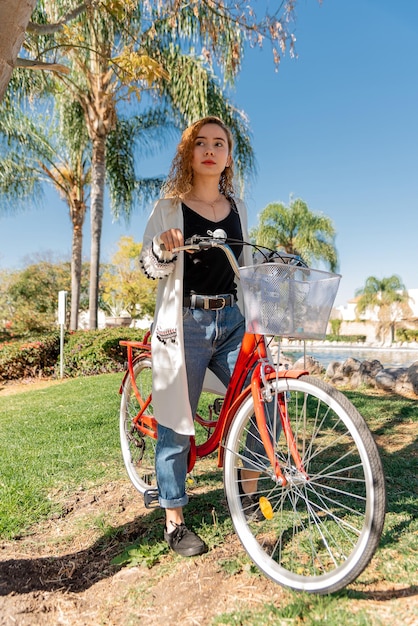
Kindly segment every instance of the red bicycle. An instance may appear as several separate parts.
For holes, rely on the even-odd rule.
[[[279,584],[298,590],[321,594],[337,591],[356,579],[369,563],[378,545],[385,520],[385,479],[376,444],[362,416],[345,396],[329,384],[302,371],[282,369],[273,362],[268,349],[268,337],[323,338],[340,277],[296,264],[290,255],[245,268],[237,268],[232,252],[223,239],[193,238],[193,248],[216,245],[223,248],[241,281],[243,289],[247,332],[244,336],[237,363],[225,395],[216,399],[211,406],[208,420],[196,415],[196,422],[208,431],[207,439],[197,445],[193,437],[189,462],[189,472],[197,460],[217,450],[219,467],[223,467],[225,493],[235,531],[249,556],[263,573]],[[142,342],[122,341],[127,350],[128,368],[121,385],[120,434],[123,458],[130,479],[148,505],[157,495],[154,461],[157,430],[152,403],[152,356],[148,333]],[[256,510],[249,513],[246,508],[242,485],[249,475],[255,477],[251,481]],[[189,244],[180,249],[191,249]]]

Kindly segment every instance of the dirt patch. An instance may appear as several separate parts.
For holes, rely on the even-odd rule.
[[[45,388],[54,385],[62,383],[62,380],[51,379],[28,378],[17,381],[4,381],[0,382],[0,396],[7,396],[26,391],[30,391]]]
[[[250,598],[253,606],[267,602],[276,602],[285,591],[263,577],[241,573],[231,578],[221,571],[220,561],[232,558],[242,550],[235,536],[203,557],[195,559],[182,559],[171,554],[164,555],[158,568],[137,567],[120,569],[110,564],[112,558],[121,552],[124,545],[135,541],[141,532],[141,518],[150,512],[141,506],[141,499],[128,482],[120,481],[103,487],[93,494],[88,492],[75,495],[59,518],[44,523],[33,529],[30,535],[2,544],[0,554],[0,624],[38,625],[53,626],[60,624],[84,625],[103,624],[119,626],[132,623],[161,624],[208,624],[214,615],[239,609]],[[113,529],[115,537],[107,537],[99,523]]]
[[[416,422],[411,422],[409,423],[403,423],[397,426],[396,431],[389,437],[386,435],[375,435],[376,442],[380,448],[385,450],[389,454],[393,454],[401,451],[409,446],[412,448],[410,454],[415,458],[417,453],[413,448],[413,445],[416,440],[417,430],[417,426]]]

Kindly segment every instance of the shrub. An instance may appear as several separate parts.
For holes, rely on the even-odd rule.
[[[418,342],[418,330],[416,329],[399,328],[397,329],[396,330],[396,340],[402,342],[411,342],[413,341]]]
[[[335,318],[329,320],[330,326],[331,326],[332,334],[333,335],[339,336],[342,323],[342,319]]]
[[[326,335],[326,340],[329,341],[349,343],[364,343],[366,340],[366,335],[343,335],[329,334],[331,335]]]
[[[52,333],[41,337],[27,338],[25,340],[11,341],[0,344],[0,380],[13,380],[27,377],[44,376],[51,376],[54,372],[60,349],[60,341],[58,333]]]
[[[145,334],[144,330],[122,327],[108,329],[88,331],[76,331],[66,336],[64,352],[64,361],[65,375],[72,377],[122,371],[126,360],[126,349],[119,346],[119,341],[124,339],[141,340]]]
[[[89,331],[66,332],[64,344],[64,372],[65,376],[73,377],[121,371],[125,368],[126,354],[126,348],[120,346],[119,341],[124,339],[141,340],[145,334],[144,330],[122,327],[109,329]],[[59,369],[60,347],[60,337],[59,332],[39,337],[10,341],[0,344],[0,380],[11,380],[29,377],[49,377],[57,375]]]

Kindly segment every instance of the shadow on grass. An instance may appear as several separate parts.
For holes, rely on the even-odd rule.
[[[24,594],[36,591],[51,591],[63,590],[74,593],[83,592],[99,581],[113,576],[119,568],[111,564],[113,558],[121,554],[128,545],[144,542],[157,544],[163,541],[164,515],[162,509],[154,509],[149,513],[136,517],[133,521],[118,527],[112,528],[100,537],[88,548],[61,556],[17,559],[0,561],[0,597],[11,593]],[[213,524],[215,513],[217,522],[221,525],[229,516],[224,501],[223,489],[216,489],[203,494],[192,496],[185,512],[188,522],[199,534],[199,526],[209,526]]]
[[[391,600],[412,597],[418,595],[418,585],[410,585],[412,586],[393,589],[379,590],[365,591],[365,592],[349,589],[340,591],[336,595],[337,597],[360,600],[371,600],[384,602]]]
[[[416,400],[402,398],[396,395],[386,395],[373,399],[374,412],[370,416],[368,409],[370,405],[367,396],[354,392],[346,392],[347,396],[365,418],[372,433],[377,439],[381,459],[385,475],[387,496],[387,513],[393,514],[392,520],[399,517],[400,521],[386,525],[380,543],[380,547],[387,547],[396,544],[400,538],[408,532],[412,523],[418,516],[418,506],[416,497],[418,469],[418,440],[409,435],[404,446],[397,446],[396,450],[391,453],[391,439],[402,424],[410,426],[418,423],[418,404]],[[379,445],[384,440],[387,445]],[[376,401],[378,409],[376,412]]]

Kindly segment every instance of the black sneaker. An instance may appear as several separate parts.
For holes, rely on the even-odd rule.
[[[243,486],[241,478],[241,473],[239,470],[238,475],[239,487],[239,491],[241,502],[242,508],[247,521],[261,521],[265,518],[259,506],[258,500],[251,495],[244,492]]]
[[[180,524],[174,524],[176,528],[173,532],[169,533],[165,529],[164,533],[164,537],[171,549],[178,554],[182,556],[193,556],[200,555],[208,551],[208,549],[205,543],[201,540],[199,536],[192,531],[188,529],[184,523]]]

